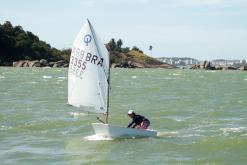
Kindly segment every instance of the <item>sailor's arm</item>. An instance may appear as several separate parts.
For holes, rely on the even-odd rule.
[[[134,120],[130,123],[128,123],[130,124],[126,127],[129,128],[134,124]]]

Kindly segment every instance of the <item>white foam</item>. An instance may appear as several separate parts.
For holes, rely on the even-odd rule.
[[[9,126],[1,125],[0,130],[3,130],[1,131],[5,130],[9,130],[13,128],[14,127]]]
[[[176,135],[179,133],[176,131],[171,132],[165,131],[161,131],[163,132],[157,132],[157,136],[161,137],[162,136],[167,136]]]
[[[35,84],[39,82],[32,81],[28,83],[31,84]]]
[[[135,79],[137,78],[137,76],[133,76],[130,78]]]
[[[57,77],[60,79],[67,79],[67,77]]]
[[[87,136],[83,138],[84,140],[93,141],[103,141],[114,140],[111,138],[107,138],[94,134],[96,135],[93,135]]]
[[[236,133],[240,133],[246,128],[244,127],[231,127],[229,128],[220,128],[221,131],[223,131],[223,134]]]
[[[0,74],[0,79],[4,79],[6,77],[1,75]]]
[[[183,74],[176,73],[171,74],[174,76],[181,76]]]
[[[73,112],[68,113],[74,118],[78,118],[82,116],[86,116],[89,115],[85,113]]]
[[[243,80],[247,81],[247,77],[246,79]]]
[[[52,78],[52,76],[48,76],[44,75],[43,76],[44,79],[48,79]]]

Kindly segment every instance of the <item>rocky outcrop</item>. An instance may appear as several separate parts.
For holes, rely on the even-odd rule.
[[[114,63],[111,66],[111,67],[116,68],[164,68],[168,69],[172,68],[176,68],[175,66],[159,61],[158,60],[148,56],[139,51],[135,51],[133,50],[126,53],[120,53],[112,52],[111,57],[112,58]]]
[[[236,70],[238,69],[232,66],[225,66],[224,65],[223,70]]]
[[[49,64],[47,60],[43,59],[42,58],[39,62],[41,67],[45,67],[50,65]]]
[[[199,65],[194,65],[189,67],[189,69],[202,69],[211,70],[215,70],[216,68],[215,67],[211,65],[210,61],[206,61],[206,60],[200,63],[202,64]]]
[[[241,65],[240,70],[245,71],[247,71],[247,65],[243,66],[242,67]]]
[[[69,65],[69,63],[64,60],[60,60],[60,61],[55,62],[52,67],[54,68],[61,67],[68,67]]]
[[[129,61],[127,62],[116,64],[115,63],[110,66],[113,68],[162,68],[169,69],[176,68],[173,66],[165,63],[161,64],[146,64],[135,62]]]
[[[47,60],[43,59],[39,60],[40,61],[36,60],[34,61],[24,60],[13,62],[13,67],[68,67],[69,65],[69,63],[67,61],[63,60],[55,62],[48,62]]]
[[[220,65],[212,66],[210,62],[208,61],[204,61],[199,65],[194,65],[188,68],[191,69],[198,69],[213,70],[237,70],[238,68],[232,66]],[[239,69],[242,70],[247,70],[247,66],[243,66]]]

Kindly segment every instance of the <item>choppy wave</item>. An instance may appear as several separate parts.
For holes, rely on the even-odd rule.
[[[60,164],[139,164],[134,161],[142,160],[145,156],[145,164],[244,164],[246,155],[245,146],[247,145],[246,98],[247,98],[246,87],[247,78],[244,72],[236,72],[218,71],[214,73],[209,73],[205,71],[183,70],[134,70],[112,69],[111,80],[112,89],[110,93],[110,110],[109,123],[125,125],[130,121],[125,112],[131,107],[139,114],[146,116],[151,120],[151,127],[158,131],[158,137],[152,138],[115,140],[94,135],[91,123],[96,121],[96,115],[76,112],[76,108],[66,105],[67,99],[67,69],[49,69],[37,68],[33,69],[5,68],[0,68],[2,77],[0,92],[0,141],[3,145],[0,159],[2,164],[36,164],[40,162],[47,164],[54,162]],[[130,159],[133,155],[136,160]],[[27,74],[31,71],[35,74]],[[136,79],[131,77],[136,75]]]
[[[67,77],[57,77],[60,79],[67,79]]]
[[[240,133],[242,132],[247,128],[243,127],[227,127],[225,128],[220,128],[220,129],[223,133],[224,135],[228,135],[232,133]]]
[[[51,79],[53,77],[51,76],[43,75],[43,78],[46,79]]]
[[[180,133],[177,131],[160,131],[162,132],[158,132],[157,135],[159,137],[168,136],[172,136],[177,135]]]
[[[136,79],[138,77],[134,75],[135,76],[130,77],[133,79]]]
[[[4,79],[6,77],[1,75],[0,74],[0,79]]]

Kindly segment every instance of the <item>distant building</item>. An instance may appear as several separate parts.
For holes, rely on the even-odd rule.
[[[225,66],[233,66],[234,65],[244,63],[242,62],[246,60],[233,60],[219,59],[215,59],[217,60],[213,60],[211,61],[212,65],[218,66],[216,65]]]
[[[199,61],[195,59],[187,57],[179,58],[181,57],[161,57],[159,58],[155,58],[158,60],[172,65],[179,66],[195,65],[199,64]]]

